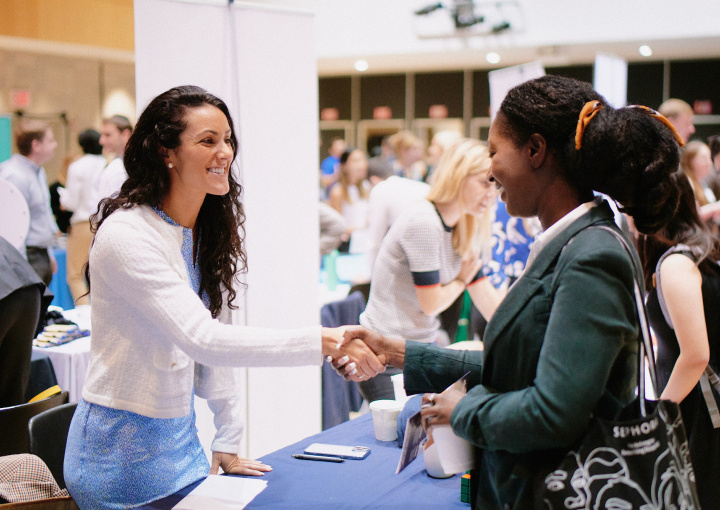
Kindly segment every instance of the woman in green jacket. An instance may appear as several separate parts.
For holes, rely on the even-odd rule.
[[[466,396],[456,391],[424,395],[423,426],[450,424],[456,434],[475,444],[478,459],[471,479],[476,489],[475,509],[523,509],[535,507],[533,490],[542,487],[545,479],[584,431],[591,415],[613,410],[634,398],[637,342],[639,330],[633,291],[633,264],[621,244],[611,234],[594,226],[616,227],[610,206],[592,191],[609,195],[633,220],[638,231],[650,234],[662,227],[675,212],[679,193],[668,177],[679,165],[678,147],[675,136],[656,113],[640,108],[612,109],[590,84],[556,76],[547,76],[518,85],[508,93],[490,129],[488,149],[492,158],[491,173],[511,216],[538,217],[544,229],[534,242],[525,272],[511,288],[486,328],[484,352],[460,352],[386,338],[364,329],[347,331],[346,338],[361,337],[389,364],[404,368],[406,393],[440,392],[467,372],[471,372]]]

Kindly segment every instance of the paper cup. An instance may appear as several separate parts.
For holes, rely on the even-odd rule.
[[[437,443],[433,442],[424,448],[423,456],[426,470],[429,476],[435,478],[448,478],[454,475],[451,473],[449,474],[445,472],[441,464],[439,456]]]
[[[398,402],[394,400],[377,400],[370,403],[369,407],[372,413],[373,424],[376,439],[380,441],[390,441],[397,440],[397,417],[402,409],[402,405]]]

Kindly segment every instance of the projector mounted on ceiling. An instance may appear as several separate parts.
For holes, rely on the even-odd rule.
[[[517,2],[477,2],[473,0],[449,0],[445,2],[439,2],[426,5],[414,11],[416,34],[421,38],[451,37],[474,35],[489,35],[498,34],[515,29],[520,22],[519,8]]]

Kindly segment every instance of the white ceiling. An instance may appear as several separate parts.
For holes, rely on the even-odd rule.
[[[434,70],[494,68],[540,60],[547,66],[592,63],[597,51],[615,54],[629,61],[706,58],[720,58],[720,0],[620,0],[521,0],[486,2],[475,0],[475,13],[485,15],[486,22],[464,30],[455,30],[450,9],[441,9],[427,16],[416,16],[413,11],[436,2],[426,0],[284,0],[315,12],[318,70],[322,76],[355,74],[354,64],[359,58],[368,61],[368,73],[379,73]],[[501,21],[509,21],[512,29],[497,35],[490,33],[490,27]],[[502,60],[497,64],[489,64],[484,56],[490,51],[498,53]],[[642,57],[638,51],[639,45],[649,45],[653,51],[652,57]],[[455,0],[449,0],[442,4],[452,7]]]
[[[550,0],[474,0],[476,13],[486,16],[486,22],[464,30],[455,30],[449,9],[441,9],[427,16],[415,16],[413,11],[437,2],[430,0],[251,0],[272,8],[300,10],[313,13],[315,19],[318,74],[322,76],[358,74],[353,65],[359,58],[368,62],[368,74],[422,71],[499,68],[539,60],[546,66],[557,66],[592,63],[598,51],[615,54],[631,62],[710,58],[720,58],[720,0]],[[13,51],[26,51],[131,62],[135,59],[133,52],[0,36],[0,48]],[[490,34],[490,27],[501,21],[509,21],[512,28],[498,35]],[[653,51],[652,57],[642,57],[638,51],[639,45],[649,45]],[[487,63],[487,52],[496,52],[502,59],[496,64]],[[205,3],[227,4],[227,0],[175,0]],[[451,8],[456,0],[445,0],[442,4]]]

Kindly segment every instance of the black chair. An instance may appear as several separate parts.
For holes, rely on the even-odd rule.
[[[28,426],[29,436],[29,452],[40,457],[47,465],[60,488],[66,488],[63,473],[63,465],[68,433],[71,421],[77,406],[76,402],[61,405],[38,414],[30,419]]]
[[[25,402],[29,401],[46,389],[58,384],[54,368],[50,359],[46,354],[41,354],[33,351],[31,356],[30,373],[28,384],[25,394]]]
[[[68,402],[70,394],[66,391],[57,394],[39,401],[19,405],[11,407],[0,408],[0,456],[22,453],[29,453],[29,442],[28,423],[32,417],[42,412],[53,408]]]

